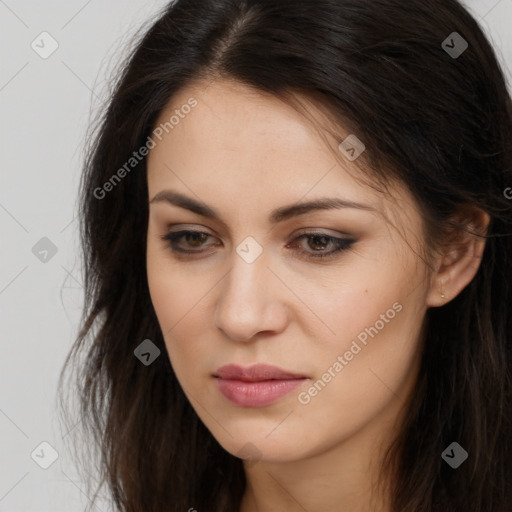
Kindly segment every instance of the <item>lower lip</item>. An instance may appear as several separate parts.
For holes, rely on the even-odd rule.
[[[289,393],[306,380],[305,378],[281,380],[272,380],[253,382],[216,378],[220,392],[231,402],[236,405],[244,407],[260,407],[272,404]]]

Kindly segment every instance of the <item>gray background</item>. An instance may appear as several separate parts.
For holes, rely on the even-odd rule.
[[[125,45],[142,25],[146,26],[167,3],[162,0],[76,0],[70,1],[0,0],[1,73],[0,78],[1,145],[0,198],[1,255],[0,282],[1,339],[0,384],[0,512],[37,511],[82,511],[88,498],[65,443],[67,433],[57,417],[55,398],[57,379],[65,357],[77,333],[82,291],[76,210],[75,206],[86,131],[91,118],[100,111],[107,92],[108,80],[126,50]],[[496,48],[511,84],[512,54],[512,0],[470,0],[465,3],[479,20]],[[57,50],[45,60],[30,46],[34,40],[41,52],[51,48],[49,39],[42,41],[38,36],[46,30],[58,44]],[[51,450],[43,442],[49,443],[58,453],[58,458],[45,470],[39,465],[51,462]],[[45,237],[49,239],[58,251],[45,253]],[[109,511],[108,502],[100,503],[98,510]]]

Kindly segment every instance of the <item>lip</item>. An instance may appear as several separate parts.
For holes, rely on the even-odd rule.
[[[248,382],[254,382],[272,380],[278,380],[301,379],[307,378],[305,375],[292,373],[284,370],[276,366],[264,364],[256,364],[248,367],[244,367],[234,364],[231,364],[220,367],[212,376],[230,380],[238,380]]]
[[[220,367],[213,375],[220,391],[230,402],[242,407],[261,407],[272,404],[289,393],[308,378],[303,375],[292,373],[271,365],[258,364],[248,367],[243,367],[236,365],[228,365]]]

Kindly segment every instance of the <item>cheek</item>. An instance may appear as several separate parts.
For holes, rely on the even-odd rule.
[[[200,271],[194,272],[183,272],[178,265],[162,248],[154,247],[149,244],[147,254],[147,278],[151,299],[172,365],[178,377],[181,373],[181,367],[185,368],[191,361],[195,364],[204,359],[204,346],[202,353],[200,345],[193,340],[202,340],[210,320],[205,309],[208,291],[214,286],[215,280],[208,280],[208,273]]]
[[[205,281],[195,277],[198,273],[183,272],[179,262],[175,261],[170,252],[165,246],[165,242],[154,240],[155,235],[148,235],[149,239],[146,256],[148,285],[152,302],[161,327],[164,334],[173,328],[181,318],[191,313],[195,304],[200,301],[201,296],[205,291]]]
[[[322,335],[323,344],[316,347],[315,367],[317,371],[315,378],[297,399],[304,409],[304,414],[323,422],[327,429],[331,429],[333,437],[349,435],[357,431],[378,415],[391,403],[404,403],[414,382],[420,359],[420,334],[424,313],[424,289],[404,273],[404,278],[389,280],[377,275],[361,277],[361,287],[352,286],[349,290],[338,292],[330,298],[335,302],[325,320],[337,335]]]
[[[374,335],[380,338],[382,333],[392,331],[397,328],[404,316],[402,311],[407,295],[411,290],[412,271],[408,271],[404,268],[393,268],[392,264],[393,258],[389,255],[385,260],[377,263],[370,259],[361,260],[350,266],[341,268],[336,280],[332,274],[320,280],[321,286],[303,277],[299,278],[302,286],[296,286],[295,290],[300,289],[301,296],[306,297],[308,307],[315,315],[309,314],[298,317],[298,321],[302,323],[302,329],[310,334],[313,339],[321,337],[323,348],[331,348],[341,354],[350,349],[352,341],[357,339],[363,347],[365,342],[372,339]]]
[[[353,341],[357,340],[366,354],[371,340],[373,349],[390,347],[398,348],[403,341],[414,342],[413,331],[415,325],[420,324],[425,312],[424,306],[426,277],[418,257],[412,251],[403,251],[397,241],[389,239],[365,248],[364,257],[353,258],[349,267],[343,268],[336,285],[324,283],[324,293],[314,293],[309,296],[318,298],[313,307],[322,313],[322,318],[335,334],[323,337],[330,345],[344,351],[349,350]]]
[[[362,417],[378,410],[381,403],[387,403],[394,394],[401,396],[406,390],[411,372],[415,369],[420,353],[420,332],[425,313],[425,289],[413,258],[405,262],[396,258],[386,258],[378,265],[367,265],[353,270],[340,286],[325,288],[315,301],[308,304],[312,310],[319,311],[324,327],[316,320],[315,325],[319,326],[312,349],[311,360],[315,362],[317,385],[306,390],[302,403],[308,402],[314,408],[336,403],[342,406],[338,413],[345,418],[345,412]]]

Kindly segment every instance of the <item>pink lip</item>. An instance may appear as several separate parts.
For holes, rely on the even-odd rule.
[[[287,394],[302,383],[307,377],[285,371],[275,366],[258,364],[246,368],[235,365],[229,365],[221,367],[214,373],[220,392],[230,401],[236,405],[244,407],[260,407],[271,404]]]

